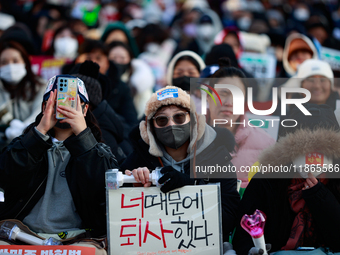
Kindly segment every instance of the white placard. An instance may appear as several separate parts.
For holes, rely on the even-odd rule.
[[[321,50],[321,59],[329,63],[332,69],[332,70],[339,71],[340,71],[340,51],[332,49],[326,47],[322,47]]]
[[[4,202],[5,201],[4,198],[4,194],[1,190],[0,193],[0,202]]]
[[[273,137],[275,141],[277,140],[280,122],[280,117],[278,116],[267,116],[255,115],[248,112],[246,114],[251,125],[254,126],[262,126],[260,127],[252,127],[255,128],[261,128],[266,132],[272,137]],[[263,122],[259,121],[262,120]]]
[[[184,253],[189,254],[211,254],[222,255],[221,207],[219,185],[200,185],[198,186],[188,186],[165,193],[162,193],[159,188],[155,187],[145,188],[121,188],[117,190],[108,190],[108,227],[109,247],[110,255],[135,255],[178,254]]]

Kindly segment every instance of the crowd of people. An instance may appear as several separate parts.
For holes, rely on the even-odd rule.
[[[340,75],[340,5],[337,1],[249,0],[150,0],[146,1],[98,0],[56,0],[14,1],[0,0],[0,193],[4,199],[0,203],[0,225],[11,219],[27,227],[27,231],[42,238],[55,237],[66,244],[96,247],[96,254],[106,254],[105,238],[107,230],[106,213],[105,171],[116,167],[125,174],[134,176],[138,186],[148,187],[152,185],[148,173],[161,166],[160,190],[165,193],[187,185],[206,185],[219,182],[221,189],[221,220],[224,242],[231,242],[237,255],[260,254],[266,251],[254,250],[252,238],[239,224],[241,217],[258,209],[266,214],[265,239],[271,247],[270,252],[292,254],[301,247],[316,248],[311,252],[319,254],[340,252],[339,240],[340,236],[340,182],[337,173],[303,174],[298,171],[289,175],[281,172],[257,173],[259,166],[296,166],[298,161],[315,159],[310,154],[316,153],[331,162],[325,170],[340,165],[340,83],[337,79]],[[294,126],[279,125],[274,136],[272,130],[251,125],[249,97],[257,110],[267,110],[276,105],[271,114],[281,121],[296,121]],[[75,79],[78,94],[68,99],[74,103],[72,108],[58,103],[58,84],[70,79]],[[62,60],[54,75],[46,79],[31,60],[35,58]],[[194,171],[196,166],[212,166],[234,166],[237,171],[224,173],[210,179]],[[236,100],[244,101],[246,113],[235,113],[235,91],[243,95]],[[245,60],[262,59],[261,71],[264,76],[259,75],[256,65],[248,66]],[[5,240],[0,234],[0,244],[22,244],[11,240]],[[236,87],[234,91],[225,88],[220,84],[230,84]],[[300,103],[285,105],[285,99]],[[67,233],[67,238],[61,239],[58,233]],[[265,67],[264,61],[274,59]],[[284,89],[291,92],[283,94]]]

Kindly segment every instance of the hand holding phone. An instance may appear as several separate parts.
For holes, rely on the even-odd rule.
[[[56,108],[58,108],[58,106],[66,106],[76,110],[77,106],[77,94],[78,96],[77,82],[78,82],[76,78],[57,77],[57,95]],[[66,117],[61,113],[57,111],[56,114],[56,119],[65,119]]]

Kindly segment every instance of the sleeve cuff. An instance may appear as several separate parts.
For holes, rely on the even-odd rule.
[[[40,137],[45,141],[46,141],[50,138],[48,137],[50,136],[42,134],[35,126],[34,128],[35,130]]]
[[[34,128],[32,128],[27,134],[23,136],[22,140],[22,144],[29,152],[32,155],[36,158],[38,158],[42,157],[47,150],[52,146],[52,142],[49,137],[46,141],[42,138]]]
[[[326,187],[319,181],[316,185],[311,188],[304,190],[303,189],[302,195],[303,197],[306,201],[311,199],[315,199],[317,197],[321,198],[325,196],[323,195],[326,195],[327,191]]]
[[[67,148],[72,156],[77,156],[82,154],[90,150],[98,143],[92,133],[89,127],[86,128],[86,129],[79,134],[77,136],[73,135],[65,140],[64,143],[65,147]]]

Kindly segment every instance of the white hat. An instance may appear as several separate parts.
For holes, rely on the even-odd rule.
[[[320,75],[330,79],[332,88],[333,88],[334,84],[334,75],[332,70],[330,66],[327,62],[321,60],[315,59],[309,59],[305,61],[298,67],[296,78],[304,79],[311,76],[316,75]]]

